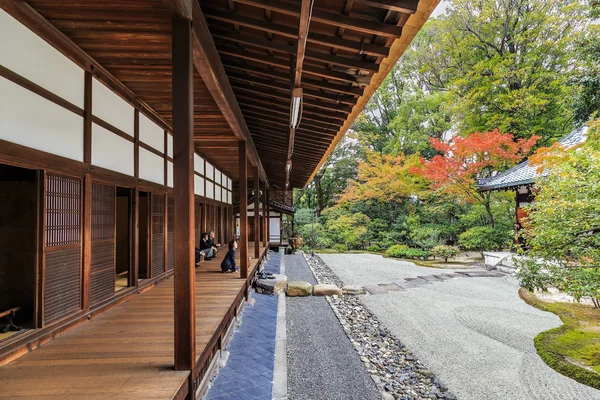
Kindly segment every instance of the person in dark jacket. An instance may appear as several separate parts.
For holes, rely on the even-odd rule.
[[[206,260],[211,259],[215,257],[215,254],[209,242],[208,234],[206,233],[202,233],[202,238],[200,242],[200,252],[204,253],[205,258]]]
[[[237,243],[235,240],[231,240],[228,245],[229,249],[226,255],[221,264],[222,272],[235,272],[239,270],[238,266],[236,264],[236,255]]]
[[[215,232],[211,230],[209,233],[208,244],[210,244],[211,248],[212,248],[214,253],[216,254],[218,252],[218,248],[222,245],[219,243],[215,243]]]

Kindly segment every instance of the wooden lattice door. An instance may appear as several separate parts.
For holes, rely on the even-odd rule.
[[[165,213],[165,197],[162,195],[152,195],[151,210],[152,208],[152,225],[151,230],[152,234],[151,251],[151,277],[154,278],[165,272],[165,245],[164,241]]]
[[[94,305],[111,297],[115,291],[115,187],[101,184],[92,183],[92,192],[91,253],[90,276],[90,305]]]
[[[45,224],[44,247],[45,256],[44,273],[44,294],[43,299],[44,323],[51,323],[70,313],[81,310],[82,266],[81,246],[82,242],[81,228],[82,208],[82,183],[80,179],[47,174],[45,185]]]

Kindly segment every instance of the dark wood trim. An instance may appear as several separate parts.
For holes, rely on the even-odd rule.
[[[135,287],[139,287],[139,240],[140,236],[139,227],[139,194],[140,190],[136,187],[137,188],[133,188],[132,197],[132,209],[133,225],[132,240],[133,244],[132,255],[132,266],[133,270],[131,282],[130,286]]]
[[[144,149],[160,157],[160,158],[164,158],[164,154],[160,152],[160,151],[149,145],[141,141],[139,141],[139,147]]]
[[[371,7],[376,7],[392,11],[414,14],[418,7],[418,0],[354,0],[355,2],[360,3],[367,5]]]
[[[171,200],[169,198],[169,194],[165,192],[164,197],[164,208],[163,212],[164,214],[163,235],[163,271],[166,272],[168,271],[168,231],[169,227],[168,218],[168,205]]]
[[[242,279],[247,279],[248,275],[248,192],[248,187],[247,189],[248,180],[246,150],[246,143],[243,141],[239,141],[239,175],[240,197],[239,201],[240,219],[240,241],[239,245],[240,251],[240,274]]]
[[[164,184],[167,188],[168,186],[168,164],[169,158],[167,152],[168,154],[168,133],[165,129],[164,134],[164,152],[161,156],[164,160]]]
[[[45,254],[44,250],[45,246],[46,212],[46,172],[42,170],[37,172],[37,210],[36,233],[36,242],[35,246],[36,250],[36,286],[35,290],[36,294],[36,299],[34,307],[35,326],[38,330],[44,326],[44,298],[45,276]]]
[[[194,238],[195,232],[194,203],[194,125],[193,58],[192,52],[193,42],[191,21],[174,15],[172,27],[173,96],[174,186],[174,229],[175,251],[175,316],[174,320],[175,370],[191,370],[193,377],[196,358],[195,279],[195,247]],[[191,392],[196,391],[191,386]]]
[[[92,122],[101,127],[128,141],[134,143],[134,137],[119,129],[115,127],[111,124],[107,122],[96,116],[92,116]],[[140,144],[141,146],[141,141]]]
[[[135,107],[134,114],[134,177],[139,179],[139,162],[140,134],[140,116],[139,109]]]
[[[260,234],[260,179],[258,176],[258,171],[255,166],[253,169],[254,193],[254,207],[253,211],[254,219],[254,246],[255,252],[254,257],[258,259],[260,255],[260,245],[261,241]]]
[[[268,221],[267,216],[268,194],[268,190],[265,185],[263,188],[263,193],[261,197],[262,201],[262,222],[263,226],[262,243],[263,247],[267,247],[267,244],[269,240],[268,238],[267,231],[267,223]]]
[[[85,78],[84,87],[84,125],[83,130],[84,140],[83,159],[84,163],[92,164],[92,75],[89,71],[85,71],[84,80]]]
[[[179,17],[185,19],[191,20],[192,12],[192,3],[188,0],[161,0],[162,4],[168,9],[171,15]]]
[[[66,109],[84,118],[84,110],[59,96],[53,93],[16,73],[1,65],[0,66],[0,76],[44,98],[49,101]]]

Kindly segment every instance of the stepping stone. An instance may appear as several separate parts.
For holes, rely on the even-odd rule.
[[[407,289],[410,288],[414,288],[419,287],[430,284],[432,283],[423,279],[417,278],[415,279],[407,280],[407,281],[403,283],[403,287]]]
[[[430,282],[439,282],[443,280],[443,279],[436,277],[438,276],[432,275],[428,275],[426,276],[419,276],[419,278],[423,279]]]
[[[338,286],[331,284],[318,284],[314,286],[313,295],[316,296],[327,296],[336,295],[341,296],[343,293],[342,288],[341,290]]]
[[[302,281],[292,281],[288,282],[286,294],[290,297],[312,296],[313,288],[310,283]]]
[[[452,276],[448,274],[443,274],[439,275],[432,275],[434,276],[438,279],[443,281],[448,280],[453,278],[455,276]]]
[[[472,277],[495,277],[497,276],[494,272],[490,271],[472,271],[474,272],[470,272],[466,273],[467,276]]]
[[[342,290],[344,294],[353,295],[359,295],[364,294],[366,293],[364,288],[360,286],[346,285],[344,286],[343,286]]]
[[[278,274],[273,274],[274,279],[257,279],[255,285],[255,289],[257,293],[272,295],[276,295],[280,293],[286,289],[287,285],[287,276]]]
[[[385,289],[378,285],[367,285],[369,286],[365,286],[365,290],[372,295],[376,295],[389,293]]]
[[[379,286],[388,291],[398,291],[405,290],[404,288],[400,286],[395,283],[388,283],[386,284],[379,284]]]

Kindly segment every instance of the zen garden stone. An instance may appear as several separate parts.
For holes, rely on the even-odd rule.
[[[318,284],[313,287],[315,288],[314,289],[313,294],[316,296],[331,296],[335,295],[340,296],[343,294],[342,289],[341,289],[337,286],[333,284]]]
[[[286,294],[291,297],[306,296],[311,296],[313,291],[313,287],[310,283],[302,281],[290,281],[287,286],[287,290]]]
[[[255,288],[256,292],[263,294],[277,295],[286,289],[287,285],[287,276],[279,274],[273,274],[274,279],[257,279]]]

